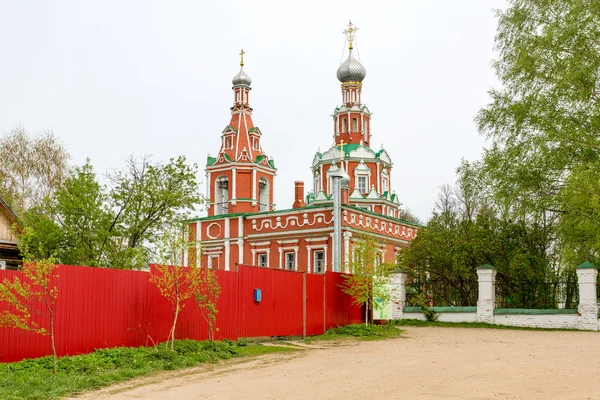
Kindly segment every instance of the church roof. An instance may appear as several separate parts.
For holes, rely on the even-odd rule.
[[[16,215],[6,202],[1,196],[0,198],[0,212],[4,213],[12,223],[16,226],[17,230],[21,233],[23,233],[23,228]]]

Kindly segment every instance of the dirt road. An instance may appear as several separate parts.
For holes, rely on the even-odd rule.
[[[152,378],[110,388],[83,396],[77,399],[165,399],[176,400],[199,399],[453,399],[600,399],[600,333],[582,332],[562,332],[445,328],[407,328],[402,338],[373,342],[358,342],[337,347],[307,350],[283,355],[274,354],[253,359],[230,361],[170,375],[168,379]]]

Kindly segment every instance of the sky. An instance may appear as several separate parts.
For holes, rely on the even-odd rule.
[[[0,136],[19,126],[33,133],[52,129],[72,155],[72,164],[81,165],[89,157],[99,177],[124,166],[127,157],[149,155],[158,162],[182,155],[190,162],[198,164],[204,194],[206,156],[218,153],[221,133],[229,121],[232,102],[231,79],[239,70],[239,51],[245,49],[245,71],[252,79],[251,103],[254,124],[261,128],[263,150],[274,160],[278,169],[275,185],[275,201],[278,209],[292,208],[295,180],[303,180],[307,189],[311,186],[310,166],[315,152],[332,146],[332,112],[341,101],[341,90],[336,75],[344,47],[344,30],[350,19],[358,27],[356,48],[368,75],[363,82],[362,99],[372,113],[372,147],[377,151],[383,144],[394,164],[391,177],[392,185],[403,205],[424,221],[430,218],[441,184],[454,184],[460,160],[478,160],[485,144],[473,121],[477,111],[489,102],[488,90],[499,85],[491,66],[497,21],[493,10],[506,8],[506,0],[335,1],[270,1],[114,0],[92,1],[0,0]]]

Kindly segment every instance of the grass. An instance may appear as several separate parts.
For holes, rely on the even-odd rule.
[[[432,321],[428,321],[413,319],[403,319],[401,320],[395,320],[393,325],[397,326],[430,327],[441,327],[464,328],[479,328],[496,329],[519,330],[551,331],[576,331],[580,332],[580,330],[564,328],[545,328],[523,327],[500,325],[478,322],[452,322]]]
[[[42,399],[55,399],[67,395],[98,388],[163,371],[177,370],[194,366],[203,363],[238,357],[254,356],[268,353],[296,351],[292,347],[268,346],[240,341],[236,342],[227,340],[217,342],[182,340],[175,342],[175,352],[171,352],[166,346],[161,344],[156,347],[118,348],[97,350],[90,354],[69,357],[69,356],[58,358],[58,370],[56,374],[52,374],[52,357],[46,357],[5,364],[0,364],[0,400]]]
[[[403,331],[390,324],[380,325],[351,324],[343,327],[332,328],[328,330],[322,335],[315,336],[311,337],[306,340],[308,342],[322,340],[337,340],[353,338],[361,340],[378,340],[388,338],[399,337]]]

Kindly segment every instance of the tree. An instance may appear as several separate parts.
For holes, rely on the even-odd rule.
[[[174,351],[175,332],[179,314],[184,307],[187,300],[191,298],[195,299],[201,313],[206,318],[209,325],[209,337],[212,341],[212,334],[217,311],[216,303],[220,290],[216,277],[212,271],[198,266],[195,262],[183,267],[182,257],[185,253],[196,249],[196,242],[187,241],[183,233],[183,224],[178,228],[172,229],[168,234],[163,236],[157,251],[162,264],[156,266],[152,273],[151,280],[158,288],[162,296],[168,300],[172,308],[172,323],[167,340],[171,342],[171,350]]]
[[[422,221],[415,215],[414,215],[410,209],[400,209],[399,212],[398,218],[403,220],[417,224],[422,224]]]
[[[154,241],[179,221],[186,219],[191,211],[198,205],[202,204],[202,199],[196,179],[197,164],[188,165],[184,156],[175,159],[170,159],[167,164],[152,162],[148,156],[140,159],[130,158],[125,169],[110,176],[113,186],[111,193],[115,211],[115,224],[119,224],[123,237],[123,242],[128,249],[144,247],[151,249]]]
[[[54,254],[62,263],[74,265],[93,266],[100,266],[106,264],[105,247],[111,236],[110,230],[113,216],[106,202],[107,198],[104,188],[97,182],[93,168],[88,160],[84,166],[75,168],[70,175],[56,190],[52,198],[47,200],[41,205],[30,209],[25,215],[25,233],[21,238],[21,247],[25,247],[36,257],[47,257]]]
[[[196,301],[200,315],[206,320],[208,327],[208,337],[211,341],[215,339],[216,323],[216,317],[218,313],[217,302],[221,289],[216,275],[213,270],[206,268],[201,268],[201,275],[199,288],[195,296]]]
[[[375,307],[380,307],[384,306],[391,301],[391,295],[389,287],[390,282],[389,273],[394,266],[382,262],[379,251],[379,244],[371,235],[357,235],[357,239],[353,247],[353,259],[350,265],[350,274],[346,274],[342,275],[344,281],[341,287],[342,291],[353,298],[353,304],[365,307],[365,323],[367,326],[369,321],[368,314],[369,310]]]
[[[27,211],[22,219],[26,230],[20,241],[38,258],[54,255],[64,264],[99,266],[126,269],[137,269],[145,267],[152,261],[159,238],[188,216],[189,211],[202,202],[195,176],[196,166],[186,165],[185,158],[181,157],[166,164],[152,163],[146,157],[142,161],[131,159],[126,169],[112,175],[113,189],[109,192],[98,182],[89,159],[84,166],[74,168],[66,180],[59,185],[51,197]]]
[[[24,211],[33,206],[39,205],[44,199],[48,198],[63,180],[67,177],[70,155],[50,130],[38,135],[31,135],[22,128],[15,128],[7,135],[0,139],[0,194],[18,215],[22,215]]]
[[[549,222],[561,224],[559,243],[569,249],[564,261],[576,265],[583,260],[577,258],[597,254],[599,240],[590,228],[600,213],[600,206],[594,199],[595,191],[590,191],[600,178],[600,94],[600,23],[600,4],[597,0],[545,1],[511,0],[506,11],[498,11],[499,24],[496,39],[496,48],[499,52],[499,59],[493,64],[502,87],[490,91],[491,102],[477,114],[476,121],[480,131],[492,143],[484,154],[481,166],[482,180],[486,182],[498,205],[517,219],[537,220],[542,224]],[[571,234],[571,229],[582,229],[583,242],[578,234]],[[588,206],[581,201],[587,196],[591,196]]]
[[[56,265],[53,259],[32,261],[28,260],[22,265],[23,281],[16,275],[11,282],[6,277],[0,285],[0,300],[9,304],[13,309],[5,309],[0,316],[0,327],[11,327],[50,336],[53,355],[53,370],[56,374],[57,362],[57,356],[55,342],[55,307],[58,290],[52,283],[59,276],[54,273]],[[42,327],[31,318],[33,314],[41,316],[48,321],[49,329]]]

